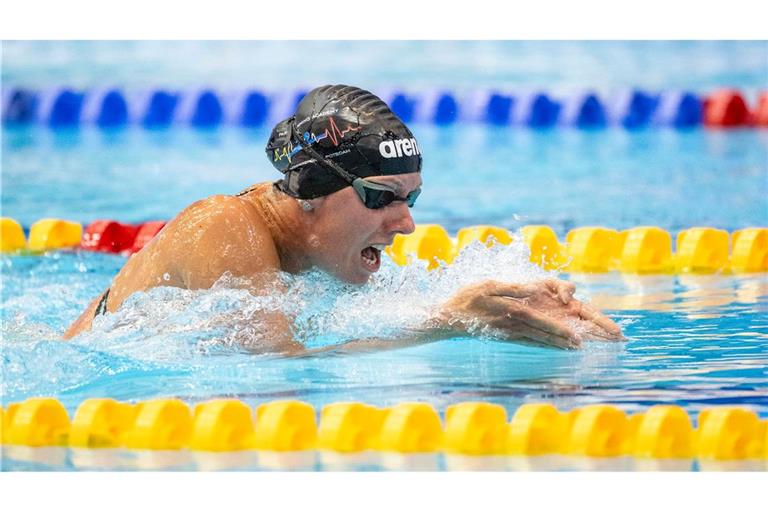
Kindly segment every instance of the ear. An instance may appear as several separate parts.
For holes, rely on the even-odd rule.
[[[308,213],[312,212],[322,205],[324,198],[320,198],[312,199],[299,199],[297,200],[300,207],[303,211]]]
[[[307,200],[307,202],[311,205],[313,210],[315,210],[319,208],[324,204],[326,198],[327,197],[324,196],[316,198]]]

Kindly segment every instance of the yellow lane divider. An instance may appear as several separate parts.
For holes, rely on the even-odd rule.
[[[672,235],[661,228],[653,226],[641,226],[621,231],[599,226],[578,227],[568,232],[565,243],[561,243],[550,225],[529,225],[521,228],[522,240],[530,249],[530,260],[546,269],[556,269],[568,272],[600,273],[614,271],[641,274],[733,272],[743,273],[768,271],[768,227],[751,227],[734,231],[730,236],[726,231],[709,227],[693,227],[676,233],[674,253]],[[509,245],[515,236],[502,227],[486,225],[471,226],[460,229],[454,240],[442,226],[435,224],[418,225],[411,235],[396,235],[394,242],[384,251],[398,264],[403,266],[414,259],[427,261],[430,270],[452,263],[461,251],[472,243],[479,242],[488,247],[498,244]],[[28,243],[19,222],[3,216],[0,225],[0,252],[32,251],[38,252],[80,245],[83,229],[79,223],[57,219],[43,219],[32,225]]]
[[[516,455],[541,455],[553,453],[565,453],[567,446],[571,422],[568,414],[562,413],[550,404],[525,404],[518,408],[513,417],[509,427],[507,442],[508,453]]]
[[[768,229],[764,228],[749,228],[732,232],[731,269],[735,272],[759,272],[768,270]]]
[[[13,252],[25,249],[26,247],[26,239],[21,226],[18,222],[13,219],[5,217],[1,217],[0,220],[0,251],[5,252]]]
[[[217,400],[197,405],[194,411],[194,419],[189,446],[192,450],[211,451],[233,451],[246,449],[255,445],[254,434],[255,430],[252,411],[246,404],[237,400],[230,399],[226,400]]]
[[[366,404],[358,403],[335,403],[324,406],[322,410],[317,440],[317,447],[321,449],[342,452],[358,452],[375,448],[378,434],[381,430],[387,411]]]
[[[138,410],[138,406],[120,402],[110,399],[88,399],[81,403],[76,413],[70,428],[69,439],[69,445],[75,447],[89,448],[110,447],[117,447],[121,445],[123,435],[133,427]]]
[[[695,227],[679,232],[676,239],[676,252],[673,252],[672,235],[668,232],[656,226],[641,226],[622,231],[601,227],[579,227],[568,232],[565,243],[561,244],[550,226],[532,225],[521,228],[522,239],[530,251],[530,260],[546,269],[557,269],[565,272],[598,273],[617,271],[625,273],[646,274],[739,272],[768,272],[768,228],[754,227],[735,231],[730,238],[726,231],[707,227]],[[474,226],[460,229],[454,242],[442,226],[432,224],[417,226],[416,231],[409,235],[397,235],[393,243],[386,251],[398,265],[404,265],[413,259],[426,260],[430,270],[452,263],[455,258],[467,245],[478,241],[489,247],[497,243],[507,245],[513,241],[513,235],[503,228],[491,226]]]
[[[317,429],[314,409],[310,405],[303,402],[292,400],[285,400],[259,405],[256,411],[256,423],[254,435],[253,448],[258,449],[280,451],[297,451],[310,449],[314,447],[316,441]]]
[[[677,251],[675,255],[677,269],[683,272],[710,273],[725,268],[728,264],[728,251],[729,239],[727,231],[711,228],[694,227],[680,232],[677,237]]]
[[[500,405],[485,403],[473,403],[469,402],[450,406],[446,410],[446,418],[443,448],[446,452],[473,455],[482,455],[506,453],[506,446],[509,429],[506,410]]]
[[[79,246],[83,235],[83,226],[76,222],[59,219],[42,219],[31,225],[28,242],[25,237],[21,225],[12,218],[2,217],[0,221],[0,253],[25,251],[38,252]]]
[[[42,219],[33,224],[30,229],[29,240],[28,244],[29,250],[34,252],[78,246],[81,241],[83,233],[82,225],[76,222],[57,219]]]
[[[405,453],[420,453],[437,451],[441,445],[443,432],[439,416],[431,405],[423,403],[402,403],[391,408],[386,415],[379,434],[378,442],[374,444],[375,448],[384,451],[389,451]]]
[[[526,404],[518,408],[509,421],[505,407],[481,402],[467,402],[448,406],[443,422],[435,409],[427,403],[402,403],[385,409],[351,401],[323,406],[318,426],[314,407],[301,401],[283,400],[258,405],[255,412],[245,403],[235,399],[215,400],[199,404],[192,410],[182,401],[175,399],[153,399],[133,405],[109,399],[89,399],[80,404],[71,422],[65,408],[54,398],[32,398],[1,411],[0,438],[4,444],[30,446],[64,446],[94,448],[121,447],[132,449],[215,451],[265,450],[279,452],[295,452],[318,449],[332,452],[353,453],[369,450],[404,453],[442,453],[467,455],[530,455],[561,454],[594,457],[630,456],[649,459],[690,458],[719,460],[768,459],[768,421],[761,421],[754,411],[737,407],[718,407],[702,410],[695,427],[685,410],[678,406],[658,405],[630,416],[615,406],[596,404],[561,413],[552,404]]]
[[[542,225],[529,225],[521,228],[523,238],[530,251],[530,260],[534,263],[546,269],[560,268],[564,265],[566,260],[564,248],[560,244],[554,231],[550,226]]]

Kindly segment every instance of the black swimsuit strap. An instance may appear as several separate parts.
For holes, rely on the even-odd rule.
[[[238,197],[246,195],[259,187],[262,184],[257,184],[245,190],[234,195],[234,197]]]
[[[107,301],[110,290],[109,287],[102,296],[100,301],[95,311],[94,318],[99,315],[106,314],[107,310]]]

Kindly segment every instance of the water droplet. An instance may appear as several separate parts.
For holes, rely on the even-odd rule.
[[[170,274],[166,272],[166,273],[163,274],[163,280],[165,281],[169,281],[170,279]]]

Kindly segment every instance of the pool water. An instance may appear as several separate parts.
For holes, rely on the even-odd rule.
[[[252,405],[285,398],[305,400],[317,408],[335,401],[360,401],[383,407],[406,401],[427,401],[443,413],[449,404],[477,400],[502,404],[510,412],[523,403],[549,401],[563,411],[591,403],[611,403],[631,413],[659,403],[682,405],[691,415],[710,405],[745,405],[768,419],[768,274],[631,276],[622,274],[558,275],[577,282],[577,297],[602,309],[623,327],[628,343],[589,342],[581,351],[559,351],[501,342],[486,332],[415,347],[370,353],[293,358],[244,353],[234,342],[241,334],[260,337],[255,312],[273,308],[296,315],[296,334],[308,347],[319,347],[357,338],[393,338],[422,324],[433,309],[463,285],[487,278],[523,282],[557,275],[530,264],[524,245],[467,248],[453,265],[430,273],[419,263],[400,268],[386,258],[381,271],[362,289],[343,285],[318,272],[285,277],[288,294],[260,299],[230,288],[227,275],[211,290],[189,291],[163,287],[132,296],[121,310],[97,319],[94,330],[65,343],[59,336],[94,297],[101,293],[125,262],[123,256],[77,251],[58,251],[39,256],[0,256],[0,298],[2,326],[0,400],[4,405],[34,396],[56,396],[72,415],[80,401],[92,397],[109,397],[132,402],[157,397],[178,397],[189,403],[234,396]],[[768,225],[768,138],[767,130],[534,130],[476,125],[441,127],[416,124],[412,127],[424,155],[423,192],[412,214],[417,223],[440,223],[451,233],[473,224],[495,224],[513,231],[528,224],[551,224],[562,242],[569,229],[593,224],[618,229],[652,224],[672,232],[699,225],[729,230]],[[166,130],[52,130],[42,127],[4,128],[2,142],[2,215],[18,219],[26,229],[39,218],[56,217],[87,223],[104,217],[132,223],[170,219],[190,202],[212,194],[231,194],[258,182],[278,179],[263,152],[269,128],[250,130],[228,127],[207,131],[177,127]],[[765,73],[753,72],[768,46],[732,43],[652,45],[662,56],[651,74],[637,71],[648,65],[648,49],[630,43],[602,46],[596,43],[573,45],[570,55],[589,63],[580,74],[556,65],[565,59],[562,45],[551,61],[539,60],[539,83],[549,80],[556,85],[665,85],[688,88],[696,77],[704,89],[724,82],[753,90],[767,87]],[[5,82],[39,85],[74,78],[75,85],[95,82],[99,63],[111,67],[112,46],[62,45],[56,53],[44,45],[8,45],[9,66],[2,67]],[[179,81],[199,79],[203,73],[189,64],[180,75],[167,55],[155,58],[137,76],[148,81],[156,68]],[[500,45],[484,52],[490,64],[514,49],[531,66],[530,52],[541,52],[546,45]],[[366,80],[379,83],[406,78],[398,68],[377,72],[350,57],[367,72]],[[608,54],[631,61],[612,80],[600,82]],[[692,58],[693,75],[675,71],[674,64],[684,57],[712,55],[708,63]],[[432,83],[434,74],[418,69],[418,57],[409,57],[415,83]],[[523,83],[517,63],[504,68],[508,81]],[[225,58],[223,75],[231,84],[242,79]],[[156,47],[139,45],[131,58],[138,60]],[[40,468],[9,460],[2,469]],[[485,46],[457,45],[457,51],[471,53]],[[20,58],[30,53],[40,58],[26,67]],[[48,467],[73,468],[73,460],[63,460]],[[310,66],[308,76],[317,78],[323,74]],[[270,65],[286,70],[291,61]],[[446,80],[462,72],[451,68]],[[82,62],[73,57],[85,48]]]
[[[478,399],[496,401],[512,409],[524,401],[547,400],[566,408],[593,402],[614,402],[629,410],[660,402],[680,403],[692,411],[716,403],[742,403],[756,407],[764,416],[767,384],[766,276],[574,276],[581,296],[604,309],[625,327],[628,344],[593,343],[579,353],[521,347],[480,338],[463,338],[405,350],[345,357],[290,360],[249,355],[226,347],[258,308],[276,307],[299,315],[299,335],[311,347],[358,337],[391,336],[423,322],[431,309],[461,285],[485,278],[529,280],[550,275],[529,265],[522,245],[490,251],[472,250],[443,273],[430,273],[419,267],[402,269],[389,263],[367,289],[355,290],[312,275],[291,280],[292,296],[268,305],[221,285],[214,291],[193,292],[161,288],[136,298],[123,311],[107,317],[94,331],[66,344],[54,340],[108,284],[126,260],[120,256],[75,251],[3,258],[3,403],[38,395],[57,395],[72,411],[83,398],[102,395],[127,400],[173,395],[194,401],[220,396],[237,396],[255,403],[290,395],[318,406],[338,400],[359,400],[384,405],[406,400],[427,400],[441,409],[456,401]],[[702,224],[725,229],[768,225],[767,133],[756,131],[678,133],[664,130],[631,133],[615,130],[595,132],[562,131],[522,133],[513,129],[415,126],[425,156],[424,191],[413,211],[416,222],[439,222],[450,231],[481,222],[515,229],[527,224],[550,223],[562,241],[568,228],[596,224],[620,229],[655,224],[671,231]],[[157,133],[132,130],[109,134],[88,130],[66,133],[34,128],[7,131],[4,143],[3,214],[19,219],[26,227],[41,217],[56,216],[85,222],[103,217],[132,222],[169,218],[194,199],[213,193],[233,193],[255,182],[275,178],[261,149],[266,133],[225,130],[206,133],[177,129]]]

